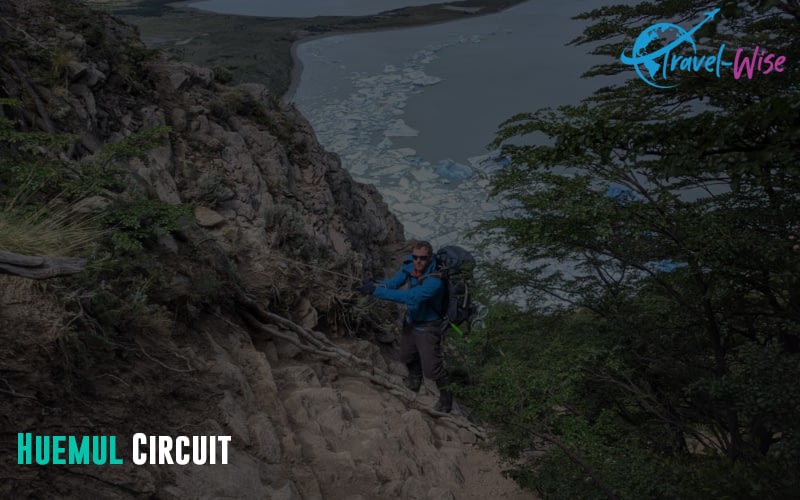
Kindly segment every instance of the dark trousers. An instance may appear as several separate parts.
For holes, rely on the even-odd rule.
[[[424,376],[435,381],[446,378],[448,373],[444,366],[442,343],[443,333],[440,333],[440,322],[435,322],[422,325],[414,325],[404,324],[400,341],[400,361],[406,364],[409,370],[409,375],[415,377]]]

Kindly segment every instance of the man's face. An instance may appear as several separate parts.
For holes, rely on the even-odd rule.
[[[420,274],[428,265],[430,258],[427,248],[422,248],[416,248],[412,250],[412,256],[414,268]]]

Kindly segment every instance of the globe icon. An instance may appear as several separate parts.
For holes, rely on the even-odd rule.
[[[696,53],[696,45],[690,33],[679,26],[671,23],[659,23],[651,26],[640,33],[633,46],[631,56],[626,56],[623,50],[621,57],[622,62],[633,66],[638,76],[647,83],[657,88],[668,88],[675,87],[675,84],[669,85],[656,82],[659,76],[662,81],[666,79],[669,53],[682,43],[689,43]],[[646,75],[642,69],[642,65],[646,70]]]

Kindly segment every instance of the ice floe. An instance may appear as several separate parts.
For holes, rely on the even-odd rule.
[[[434,166],[434,171],[439,175],[448,179],[459,180],[463,180],[472,177],[473,173],[469,167],[458,163],[449,158],[438,161]]]
[[[387,129],[384,133],[385,136],[390,137],[414,137],[419,135],[419,131],[409,126],[401,119],[397,119],[389,123]]]
[[[375,184],[405,226],[406,237],[430,240],[435,246],[456,242],[468,247],[472,246],[466,239],[467,232],[474,228],[479,215],[475,208],[497,208],[487,200],[488,176],[503,166],[497,154],[471,158],[468,166],[447,158],[421,158],[413,148],[395,146],[391,138],[416,137],[420,132],[402,119],[408,98],[443,80],[426,72],[426,66],[437,58],[449,45],[481,43],[482,37],[477,36],[460,36],[413,51],[402,61],[393,60],[373,72],[352,72],[349,76],[352,92],[335,95],[328,93],[304,100],[301,95],[296,96],[296,103],[312,124],[320,141],[326,148],[339,154],[345,167],[358,181]],[[313,57],[315,64],[332,65],[332,60],[326,58],[324,46],[338,42],[322,39],[304,44],[300,56]]]

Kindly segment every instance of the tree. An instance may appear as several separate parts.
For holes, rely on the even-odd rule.
[[[696,23],[718,6],[721,11],[693,34],[697,50],[680,53],[687,58],[727,45],[729,60],[740,46],[749,57],[757,43],[786,58],[784,72],[738,78],[701,71],[680,73],[675,88],[655,88],[636,76],[622,85],[601,90],[581,104],[520,114],[502,124],[496,143],[512,162],[494,178],[492,194],[508,203],[505,215],[482,223],[480,232],[505,246],[529,265],[497,264],[489,271],[495,291],[525,294],[527,307],[502,307],[480,345],[480,382],[466,390],[479,414],[498,426],[498,444],[507,455],[519,460],[514,475],[550,498],[605,498],[780,497],[800,495],[800,387],[800,248],[797,241],[800,209],[800,48],[796,39],[800,10],[798,1],[675,1],[600,8],[581,16],[595,21],[575,43],[602,41],[595,53],[614,57],[614,63],[597,66],[589,74],[610,74],[628,70],[618,59],[644,28],[657,22]],[[537,133],[551,138],[548,145],[519,145],[518,138]]]

